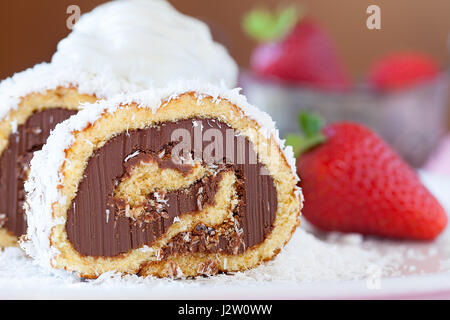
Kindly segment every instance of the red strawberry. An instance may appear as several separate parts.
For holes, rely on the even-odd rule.
[[[300,156],[297,163],[305,200],[303,214],[311,223],[322,229],[408,239],[429,240],[434,238],[442,232],[447,223],[447,214],[438,202],[423,185],[413,169],[406,164],[384,141],[369,129],[359,124],[345,122],[333,124],[320,131],[320,122],[314,117],[302,113],[300,119],[305,132],[303,137],[290,136],[289,141],[297,146],[303,141],[308,142],[300,145],[300,151],[311,148]],[[311,149],[318,141],[320,144]]]
[[[394,89],[408,86],[435,77],[438,73],[439,68],[432,58],[422,53],[404,52],[399,52],[382,58],[374,64],[369,74],[369,81],[371,85],[378,89],[385,90]]]
[[[348,86],[349,80],[340,62],[335,48],[331,39],[318,24],[309,19],[303,19],[299,21],[294,9],[290,8],[279,12],[274,16],[266,11],[254,11],[244,20],[244,25],[248,33],[261,41],[265,41],[254,50],[251,60],[251,66],[254,72],[265,77],[273,77],[293,82],[305,83],[319,87],[334,88],[344,88]]]

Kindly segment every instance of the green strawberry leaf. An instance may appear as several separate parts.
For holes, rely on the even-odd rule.
[[[298,116],[298,120],[300,128],[302,131],[302,133],[292,134],[288,134],[285,136],[286,144],[292,146],[294,153],[297,157],[302,154],[320,144],[326,142],[326,136],[322,133],[322,129],[324,126],[324,122],[323,118],[316,114],[311,114],[305,111],[301,111]]]
[[[320,134],[320,132],[324,126],[324,121],[322,117],[316,114],[312,114],[305,111],[300,111],[298,115],[298,121],[300,128],[306,136],[311,136],[315,135]]]
[[[242,23],[244,31],[251,37],[260,42],[264,42],[276,40],[283,38],[292,29],[299,19],[298,9],[294,6],[291,6],[278,10],[275,14],[266,9],[254,9],[244,16]]]
[[[299,134],[286,134],[285,139],[285,144],[288,145],[292,146],[294,154],[294,155],[298,155],[300,152],[302,148],[303,140],[303,136]]]

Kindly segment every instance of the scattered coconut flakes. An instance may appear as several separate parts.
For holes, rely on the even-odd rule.
[[[414,274],[444,272],[450,272],[450,252],[445,253],[445,248],[450,248],[450,236],[447,231],[437,244],[426,244],[426,249],[435,248],[439,252],[437,256],[444,257],[442,264],[436,269],[425,271],[420,269],[420,264],[410,263],[411,246],[417,254],[412,262],[425,261],[432,256],[424,254],[431,250],[422,250],[413,243],[396,242],[371,238],[363,239],[361,243],[349,242],[343,239],[347,235],[335,234],[325,239],[321,239],[321,234],[314,235],[300,227],[294,234],[292,239],[275,259],[254,269],[229,275],[221,274],[213,277],[205,278],[200,277],[194,280],[178,279],[175,286],[186,287],[214,287],[221,285],[241,287],[247,285],[262,285],[269,282],[282,282],[309,283],[318,281],[355,280],[367,279],[374,270],[378,270],[383,277],[398,276],[409,273]],[[30,287],[39,288],[46,287],[71,288],[75,287],[86,288],[98,287],[105,288],[115,287],[120,288],[142,286],[148,286],[149,290],[158,287],[174,287],[173,279],[162,279],[151,277],[144,278],[133,275],[121,275],[117,273],[105,273],[95,280],[82,280],[70,273],[59,271],[51,272],[36,265],[17,248],[6,248],[0,255],[0,287]],[[147,248],[143,247],[140,251],[147,252]],[[157,258],[161,254],[157,251]]]
[[[181,222],[180,218],[177,216],[175,218],[174,216],[173,222],[174,224],[177,223]]]
[[[95,95],[100,98],[110,98],[114,96],[118,93],[126,93],[139,91],[144,89],[144,88],[132,83],[127,79],[118,77],[113,72],[111,68],[107,66],[98,66],[97,70],[92,69],[88,70],[83,66],[72,65],[72,66],[45,63],[41,63],[24,71],[15,74],[11,77],[0,82],[0,120],[2,120],[8,115],[11,110],[16,110],[23,97],[33,93],[44,93],[48,90],[55,89],[59,87],[76,87],[79,93],[84,94]],[[16,120],[11,119],[12,123]]]
[[[154,249],[146,245],[143,246],[143,247],[139,249],[141,252],[148,252],[153,253],[154,251]]]
[[[127,156],[124,160],[124,162],[128,162],[131,159],[139,155],[140,153],[140,151],[138,150],[133,153]]]

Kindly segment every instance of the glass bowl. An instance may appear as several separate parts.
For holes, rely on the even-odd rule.
[[[322,115],[328,123],[345,120],[358,122],[369,126],[387,141],[405,159],[414,167],[420,167],[424,164],[431,152],[447,129],[447,109],[449,82],[448,72],[442,72],[438,77],[407,88],[382,93],[373,91],[366,87],[360,86],[345,90],[325,90],[305,86],[288,84],[262,79],[249,72],[242,72],[240,78],[240,84],[250,103],[254,104],[271,115],[276,122],[282,137],[287,133],[298,132],[297,114],[301,110],[308,110]]]

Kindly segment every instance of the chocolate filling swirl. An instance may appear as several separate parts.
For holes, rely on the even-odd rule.
[[[162,236],[181,214],[196,214],[206,206],[214,206],[219,184],[224,174],[228,172],[234,173],[237,181],[234,187],[239,201],[232,213],[242,229],[239,233],[240,241],[234,236],[227,237],[232,231],[225,232],[220,236],[216,236],[216,246],[208,243],[196,247],[195,251],[237,254],[263,241],[271,231],[278,205],[274,181],[265,168],[257,159],[252,143],[226,124],[217,120],[196,118],[171,122],[166,122],[144,129],[124,132],[111,139],[102,147],[95,151],[89,160],[82,179],[79,184],[77,193],[69,208],[66,225],[67,237],[77,252],[83,255],[92,256],[114,257],[146,245],[150,245]],[[172,150],[182,141],[173,139],[174,131],[182,129],[189,136],[189,153],[193,158],[202,160],[202,165],[209,168],[208,174],[200,178],[185,188],[165,192],[164,200],[158,199],[158,193],[152,192],[147,195],[141,209],[145,213],[137,217],[131,217],[128,213],[127,200],[116,197],[115,191],[120,182],[129,177],[132,169],[143,162],[156,161],[159,167],[174,169],[184,175],[190,174],[193,168],[185,164],[178,164],[171,159]],[[184,244],[175,243],[183,234],[171,239],[170,254],[189,251]],[[204,232],[212,232],[213,226],[198,225],[192,236],[205,238]],[[213,153],[204,152],[211,149],[211,144],[215,145]],[[214,135],[208,135],[208,130],[213,130]],[[220,142],[216,140],[218,136],[224,137]]]

